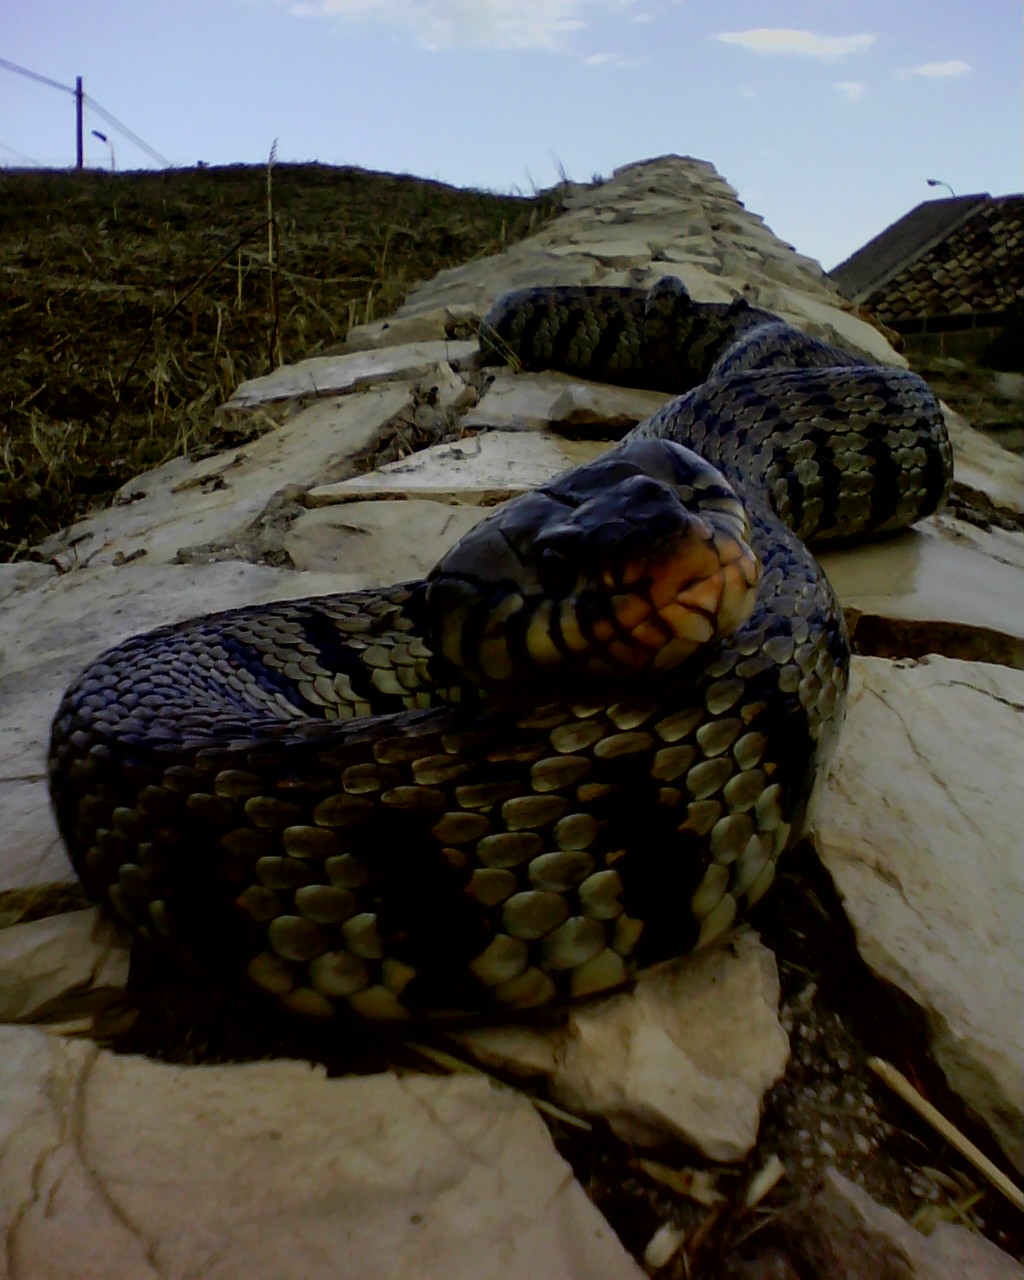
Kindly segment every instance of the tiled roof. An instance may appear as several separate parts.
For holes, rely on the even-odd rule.
[[[919,255],[944,238],[979,205],[990,198],[986,193],[958,197],[933,199],[921,203],[868,242],[829,273],[844,295],[858,306]]]
[[[997,197],[965,197],[954,200],[926,202],[834,270],[832,276],[847,295],[889,326],[931,317],[1001,312],[1024,300],[1024,195]],[[921,212],[941,206],[929,219]]]

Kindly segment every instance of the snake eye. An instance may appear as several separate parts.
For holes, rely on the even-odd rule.
[[[570,594],[577,580],[578,568],[560,548],[548,545],[539,550],[536,561],[536,569],[540,587],[545,594],[553,598],[561,598]]]

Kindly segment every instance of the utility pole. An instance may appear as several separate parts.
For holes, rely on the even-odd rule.
[[[77,76],[75,89],[76,111],[76,168],[81,171],[84,166],[84,139],[83,135],[84,119],[84,103],[83,80],[81,76]]]

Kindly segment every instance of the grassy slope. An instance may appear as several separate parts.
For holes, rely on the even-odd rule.
[[[237,441],[229,423],[214,424],[213,408],[241,381],[271,368],[275,310],[268,261],[267,170],[259,165],[146,173],[0,171],[0,265],[4,297],[0,326],[0,561],[25,556],[33,544],[109,498],[128,478],[179,453],[198,455]],[[280,165],[273,168],[273,209],[278,232],[276,363],[316,355],[342,341],[350,325],[389,314],[415,282],[527,235],[556,208],[555,198],[499,197],[408,177],[315,165]]]

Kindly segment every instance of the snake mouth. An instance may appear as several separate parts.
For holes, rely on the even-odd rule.
[[[664,441],[643,441],[620,449],[613,460],[583,465],[513,502],[469,532],[431,574],[427,612],[436,648],[467,678],[484,685],[502,684],[525,676],[592,677],[668,670],[689,658],[698,648],[732,632],[753,610],[761,567],[749,544],[746,516],[737,497],[718,472],[688,451]]]
[[[617,573],[606,569],[597,581],[582,578],[571,593],[557,599],[512,595],[490,610],[476,645],[477,662],[485,683],[508,680],[526,668],[548,673],[572,663],[573,672],[598,677],[605,674],[668,670],[692,655],[700,647],[734,630],[751,613],[759,571],[755,556],[734,539],[716,536],[714,528],[697,518],[683,534],[644,558],[627,560]]]
[[[697,648],[734,631],[752,612],[760,569],[756,558],[749,548],[703,521],[695,521],[691,533],[642,561],[629,564],[621,588],[610,573],[603,576],[611,615],[592,619],[590,629],[599,649],[587,667],[597,674],[603,669],[666,670],[689,658]],[[540,664],[545,654],[531,650],[531,655]],[[562,608],[563,615],[572,607],[573,601],[565,601]]]

